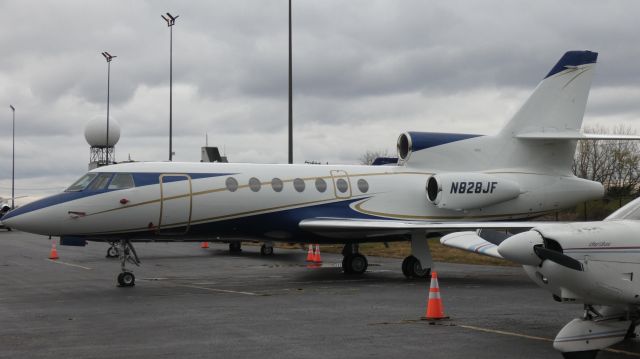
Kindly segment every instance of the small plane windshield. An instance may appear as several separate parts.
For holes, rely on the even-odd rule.
[[[640,220],[640,198],[637,198],[624,206],[617,210],[606,218],[606,220],[619,220],[623,219],[636,220]]]
[[[78,192],[84,190],[92,181],[98,174],[96,173],[87,173],[65,190],[65,192]]]

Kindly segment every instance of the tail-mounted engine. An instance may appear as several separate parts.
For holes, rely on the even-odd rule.
[[[424,132],[417,132],[411,131],[403,133],[398,137],[397,146],[398,155],[400,164],[407,162],[412,153],[429,148],[463,140],[480,136],[481,135],[469,134],[446,133]]]
[[[521,192],[517,183],[490,175],[475,173],[445,173],[433,175],[429,178],[426,185],[426,191],[427,199],[439,208],[457,210],[466,210],[477,209],[489,206],[513,199],[519,196]]]

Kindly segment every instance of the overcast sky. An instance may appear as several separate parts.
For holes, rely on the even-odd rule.
[[[100,54],[103,50],[117,56],[111,67],[111,118],[119,122],[122,132],[116,151],[116,160],[167,160],[169,123],[169,30],[160,16],[167,11],[180,16],[174,28],[173,141],[176,161],[199,161],[207,132],[210,144],[223,148],[232,162],[286,163],[287,159],[287,0],[121,1],[4,1],[0,1],[0,50],[0,196],[11,193],[11,103],[16,107],[16,196],[59,191],[87,170],[90,149],[84,138],[84,125],[94,117],[106,119],[107,64]],[[365,150],[394,150],[398,134],[408,130],[492,134],[509,118],[565,51],[589,49],[600,53],[584,124],[611,126],[621,123],[640,130],[640,1],[533,1],[293,0],[294,125],[294,159],[297,164],[306,160],[353,164]]]

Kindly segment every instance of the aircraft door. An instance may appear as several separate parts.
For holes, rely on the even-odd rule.
[[[158,229],[158,233],[162,235],[185,235],[189,230],[192,212],[192,188],[191,179],[188,175],[180,174],[164,174],[159,177],[160,189],[160,215]]]
[[[332,170],[331,175],[334,189],[334,193],[337,198],[350,198],[352,195],[352,191],[350,181],[347,172],[340,170]]]

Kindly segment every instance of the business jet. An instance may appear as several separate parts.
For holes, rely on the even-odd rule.
[[[345,273],[361,274],[366,271],[369,262],[357,249],[362,242],[411,241],[412,254],[402,262],[403,274],[408,277],[423,277],[429,275],[433,260],[425,236],[427,232],[483,226],[484,221],[519,220],[534,217],[604,195],[601,183],[575,177],[570,170],[578,139],[623,139],[629,137],[589,135],[580,132],[597,53],[588,51],[571,51],[564,54],[509,122],[494,136],[422,132],[405,132],[400,135],[397,144],[399,160],[396,166],[312,165],[152,162],[124,163],[95,169],[84,175],[63,192],[8,212],[4,221],[13,228],[39,234],[61,237],[61,241],[118,241],[121,265],[118,281],[120,286],[132,286],[136,279],[125,263],[140,264],[132,243],[139,241],[210,241],[233,242],[249,238],[269,242],[312,243],[338,243],[344,245],[342,266]]]
[[[540,287],[550,292],[555,300],[562,303],[584,303],[584,311],[582,316],[571,321],[557,334],[553,346],[567,358],[594,359],[599,351],[634,335],[635,328],[640,324],[640,244],[637,237],[640,230],[640,197],[615,212],[603,221],[568,223],[530,223],[533,229],[508,237],[497,244],[492,240],[486,240],[479,232],[461,232],[449,234],[441,238],[441,242],[446,245],[512,261],[522,265],[528,276]]]

